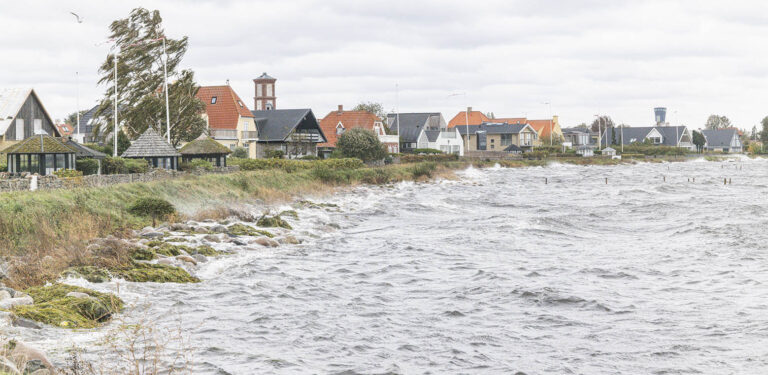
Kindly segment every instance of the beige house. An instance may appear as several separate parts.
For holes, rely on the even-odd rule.
[[[460,126],[456,126],[455,128],[461,136],[464,144],[464,147],[467,152],[480,151],[519,153],[530,150],[537,144],[538,138],[538,134],[529,124],[485,123],[480,125]]]
[[[202,115],[208,124],[209,136],[232,150],[239,146],[248,150],[248,157],[257,158],[257,150],[256,143],[259,138],[254,116],[230,86],[225,86],[206,86],[199,89],[197,96],[206,106],[206,112]]]

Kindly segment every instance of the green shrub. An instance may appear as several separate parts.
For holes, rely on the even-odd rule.
[[[235,147],[230,155],[230,157],[237,158],[248,158],[248,150],[242,147]]]
[[[108,155],[112,155],[112,147],[108,145],[99,145],[95,143],[88,143],[83,145],[91,149],[104,153]]]
[[[442,154],[428,154],[424,155],[408,154],[401,156],[400,161],[403,163],[414,163],[427,161],[434,162],[444,162],[455,161],[459,159],[459,154]]]
[[[149,164],[147,160],[143,159],[125,159],[125,166],[127,173],[145,173],[149,171]]]
[[[280,150],[267,150],[265,153],[266,158],[281,159],[284,157],[284,151]]]
[[[415,154],[442,154],[442,151],[436,149],[428,148],[416,148],[418,149],[414,149],[413,152]]]
[[[60,178],[81,177],[83,176],[83,172],[77,170],[69,169],[59,169],[61,170],[54,171],[53,174],[58,177]]]
[[[4,156],[3,158],[0,158],[0,172],[6,172],[7,170],[7,160]]]
[[[314,155],[307,155],[305,156],[299,157],[298,160],[319,160],[322,159]]]
[[[437,165],[433,162],[426,162],[424,163],[416,164],[409,169],[414,178],[425,177],[431,177],[433,172],[436,170]]]
[[[348,158],[357,158],[367,162],[382,160],[387,156],[386,148],[379,140],[376,134],[372,131],[361,128],[353,128],[343,133],[338,139],[335,147],[340,151],[342,155]]]
[[[83,175],[90,175],[97,174],[99,167],[99,161],[91,158],[84,158],[76,160],[76,169],[82,172]]]
[[[151,217],[153,221],[153,226],[156,226],[156,219],[166,217],[176,213],[175,207],[167,201],[163,199],[151,197],[143,197],[135,200],[128,208],[128,212],[136,216]]]
[[[118,157],[106,157],[103,161],[103,173],[108,174],[123,174],[127,173],[126,163],[126,159]]]
[[[181,163],[179,167],[180,170],[185,171],[195,170],[199,168],[205,170],[209,171],[213,169],[213,165],[210,161],[202,159],[193,159],[193,160],[186,162]]]

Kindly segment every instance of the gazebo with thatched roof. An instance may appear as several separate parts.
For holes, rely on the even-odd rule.
[[[133,142],[129,148],[121,155],[124,158],[143,159],[147,160],[151,167],[157,168],[178,170],[178,159],[180,155],[178,151],[156,132],[153,128],[149,127],[137,140]]]
[[[208,160],[213,166],[220,167],[226,167],[226,156],[231,153],[230,149],[213,139],[203,134],[195,140],[186,144],[181,148],[180,152],[182,156],[182,162],[188,162],[197,159]]]
[[[76,150],[64,142],[47,134],[38,134],[27,138],[5,149],[1,152],[7,155],[8,172],[13,173],[20,173],[24,172],[37,173],[41,175],[49,175],[58,170],[63,169],[75,169],[75,156]]]

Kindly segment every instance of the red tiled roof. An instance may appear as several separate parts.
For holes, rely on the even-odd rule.
[[[59,132],[62,136],[68,136],[72,134],[73,132],[73,128],[70,124],[64,123],[60,124],[56,124],[56,126]]]
[[[467,118],[468,116],[469,123],[468,125],[479,125],[485,122],[490,122],[491,120],[487,117],[480,111],[470,111],[467,115],[467,111],[461,111],[448,122],[448,128],[454,127],[458,125],[467,125]]]
[[[553,129],[556,125],[553,120],[547,119],[545,120],[528,120],[528,124],[539,134],[539,138],[543,139],[550,137],[550,130]]]
[[[500,123],[517,124],[524,124],[528,122],[527,118],[495,118],[490,120],[492,122]]]
[[[239,116],[251,118],[254,116],[245,104],[230,86],[210,86],[200,87],[196,96],[199,99],[206,105],[206,111],[210,128],[215,129],[224,129],[233,130],[237,128]],[[213,96],[217,98],[215,104],[211,104]]]
[[[333,111],[320,120],[320,126],[328,142],[318,144],[318,147],[335,147],[337,140],[337,135],[336,128],[340,121],[346,130],[353,128],[363,128],[369,130],[373,130],[375,122],[381,121],[372,113],[365,111]]]

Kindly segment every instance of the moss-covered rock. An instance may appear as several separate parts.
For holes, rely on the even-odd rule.
[[[243,236],[241,235],[252,236],[266,236],[271,238],[275,235],[267,231],[254,228],[247,225],[239,224],[234,224],[228,227],[228,233],[232,235]]]
[[[11,311],[20,317],[52,325],[68,328],[93,328],[106,321],[115,313],[121,311],[124,305],[123,301],[112,294],[102,293],[79,287],[57,283],[47,286],[30,288],[24,291],[34,299],[34,305],[16,307]],[[87,294],[88,298],[81,298],[66,295],[71,292],[75,292]]]
[[[291,217],[298,220],[298,213],[294,210],[287,210],[280,212],[281,213],[277,216],[286,216]]]
[[[257,220],[257,225],[261,227],[281,227],[287,229],[293,229],[291,225],[284,220],[278,215],[270,217],[265,215]]]
[[[168,238],[167,237],[166,242],[186,242],[190,241],[186,238],[182,237],[177,237],[173,238]]]
[[[199,254],[211,257],[212,256],[218,256],[224,254],[223,252],[216,250],[212,247],[208,245],[203,245],[192,249],[190,253],[191,255],[198,254]]]
[[[201,280],[191,275],[184,269],[177,267],[160,264],[152,264],[135,262],[129,266],[114,269],[110,271],[117,277],[121,277],[127,281],[138,282],[178,283],[195,283]]]
[[[168,256],[177,256],[182,254],[182,250],[188,253],[190,249],[188,246],[182,245],[176,245],[161,241],[152,241],[147,243],[148,247],[157,254]]]
[[[80,266],[76,267],[71,267],[63,272],[62,276],[66,277],[68,276],[77,277],[81,277],[90,282],[95,283],[102,283],[110,281],[111,275],[108,270],[99,267],[91,266]]]

